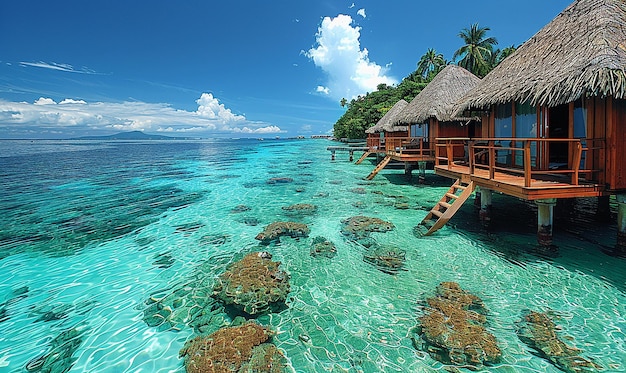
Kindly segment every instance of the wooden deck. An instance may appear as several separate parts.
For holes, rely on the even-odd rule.
[[[532,200],[556,198],[593,197],[602,196],[606,194],[604,187],[598,184],[584,183],[579,183],[579,185],[572,185],[569,180],[558,175],[551,176],[547,175],[541,179],[532,178],[530,181],[530,186],[526,186],[526,180],[524,175],[515,175],[508,173],[497,171],[494,174],[493,178],[490,178],[489,171],[484,169],[475,168],[472,175],[469,165],[454,163],[449,165],[435,165],[435,173],[438,175],[467,182],[473,181],[476,186],[492,190],[527,200]]]

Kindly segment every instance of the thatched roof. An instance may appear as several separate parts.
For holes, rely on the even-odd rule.
[[[457,113],[469,108],[484,109],[492,105],[515,101],[551,107],[570,102],[584,96],[612,96],[616,98],[626,98],[626,0],[577,0],[569,6],[552,21],[544,27],[489,73],[476,88],[460,101],[456,109]]]
[[[387,132],[407,131],[407,126],[393,126],[396,121],[396,116],[409,104],[403,98],[396,103],[374,126],[369,128],[364,132],[368,133]]]
[[[440,72],[435,77],[409,104],[397,117],[397,123],[402,124],[408,124],[423,123],[433,116],[440,121],[460,120],[464,118],[453,118],[452,116],[456,102],[479,83],[480,79],[462,67],[455,65],[448,65]]]

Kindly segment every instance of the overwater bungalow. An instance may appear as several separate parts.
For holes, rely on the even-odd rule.
[[[366,142],[367,150],[355,164],[359,164],[369,156],[372,154],[385,154],[386,150],[385,146],[387,138],[406,136],[408,130],[404,127],[394,127],[394,122],[395,118],[408,104],[407,100],[402,99],[397,102],[394,105],[376,124],[365,131],[367,135]]]
[[[412,100],[396,118],[396,125],[408,126],[411,130],[412,141],[419,139],[421,149],[429,150],[428,155],[421,162],[435,162],[436,150],[442,155],[442,150],[435,147],[435,139],[439,137],[449,138],[454,137],[472,138],[476,132],[480,133],[480,117],[476,115],[472,117],[466,116],[454,116],[455,103],[480,82],[479,78],[462,67],[455,65],[448,65]],[[464,157],[464,148],[453,149],[455,157]]]
[[[491,71],[475,88],[459,101],[455,111],[456,115],[480,114],[482,122],[473,138],[437,137],[438,152],[435,173],[456,180],[452,188],[423,221],[430,234],[443,225],[454,213],[475,187],[480,187],[481,219],[489,220],[491,197],[493,191],[537,203],[538,208],[538,242],[543,245],[552,245],[553,209],[559,198],[597,197],[608,202],[608,196],[616,195],[619,209],[617,246],[616,254],[626,254],[626,161],[626,58],[626,3],[622,0],[577,0]]]
[[[398,136],[399,132],[395,132],[396,136],[386,139],[386,155],[376,168],[367,178],[371,179],[392,160],[405,161],[405,169],[408,173],[417,165],[420,170],[425,170],[427,162],[434,163],[436,158],[435,137],[452,137],[473,136],[477,123],[480,124],[479,117],[453,117],[454,104],[481,80],[460,66],[450,65],[445,68],[400,112],[392,117],[394,128],[404,128],[404,134]]]

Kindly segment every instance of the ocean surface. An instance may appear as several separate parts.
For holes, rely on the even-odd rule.
[[[604,254],[616,241],[615,205],[608,222],[594,220],[594,201],[556,204],[554,242],[559,251],[548,254],[536,248],[536,207],[515,198],[494,194],[493,225],[487,230],[481,227],[470,199],[450,223],[431,237],[419,237],[413,230],[453,182],[427,171],[424,185],[418,183],[417,170],[409,181],[402,168],[384,169],[372,182],[363,179],[374,168],[374,158],[355,166],[344,152],[331,162],[328,140],[239,140],[120,142],[78,141],[0,141],[0,372],[44,371],[49,372],[185,372],[179,350],[198,332],[185,321],[198,299],[189,296],[190,292],[210,293],[215,280],[232,262],[253,251],[269,251],[290,276],[291,289],[284,310],[257,318],[277,332],[274,341],[296,372],[444,372],[452,369],[414,347],[411,337],[424,308],[424,300],[434,295],[438,283],[452,281],[482,299],[487,309],[487,330],[495,336],[503,355],[500,363],[482,369],[491,372],[561,372],[520,340],[516,332],[522,314],[528,310],[553,314],[562,340],[608,372],[626,372],[626,260]],[[341,233],[342,220],[361,215],[393,222],[394,230],[369,235],[374,242],[406,252],[404,268],[392,274],[364,260],[368,248]],[[306,223],[311,231],[309,237],[281,238],[280,243],[263,246],[254,238],[267,225],[280,220]],[[336,257],[310,256],[313,238],[322,236],[336,245]],[[155,299],[168,299],[174,311],[167,322],[156,323],[150,308]],[[205,328],[217,330],[233,321],[219,306],[213,307]],[[283,208],[298,203],[314,204],[318,209],[308,214],[291,214]]]

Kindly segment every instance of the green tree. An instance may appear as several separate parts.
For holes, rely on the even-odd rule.
[[[429,48],[425,54],[421,57],[417,64],[417,73],[423,78],[427,78],[433,72],[437,72],[447,65],[442,53],[437,53],[435,49]]]
[[[345,107],[346,106],[348,102],[346,98],[342,98],[340,101],[340,103],[341,107]]]
[[[465,28],[458,34],[465,44],[458,49],[454,54],[453,59],[460,58],[458,65],[465,68],[474,74],[480,77],[484,77],[489,72],[493,66],[490,66],[489,62],[493,53],[493,47],[498,43],[495,37],[487,37],[487,32],[491,29],[487,27],[481,27],[476,23],[471,25],[469,29]]]

